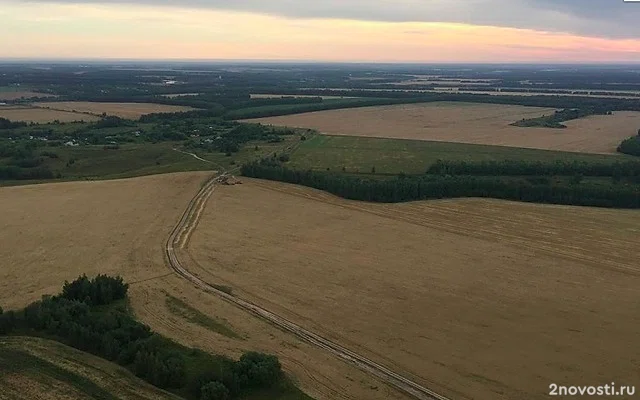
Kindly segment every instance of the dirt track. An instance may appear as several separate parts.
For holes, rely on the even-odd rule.
[[[194,258],[192,271],[205,281],[229,286],[237,296],[257,304],[372,359],[412,375],[411,379],[456,399],[544,399],[548,384],[560,375],[565,382],[598,381],[606,377],[629,383],[636,375],[632,344],[640,323],[634,309],[636,288],[640,281],[640,267],[637,263],[640,215],[637,211],[542,205],[484,199],[464,199],[393,204],[378,204],[344,200],[320,191],[293,185],[244,178],[243,186],[218,186],[189,244],[189,255]]]
[[[328,351],[347,362],[381,379],[388,384],[416,399],[423,400],[449,400],[448,398],[420,385],[408,378],[346,348],[300,326],[257,305],[236,297],[204,281],[190,272],[183,266],[178,257],[178,249],[185,249],[191,236],[199,221],[202,212],[217,183],[217,178],[211,178],[191,201],[179,222],[170,234],[165,247],[166,257],[171,267],[177,274],[186,279],[201,289],[216,295],[265,320],[309,343]]]

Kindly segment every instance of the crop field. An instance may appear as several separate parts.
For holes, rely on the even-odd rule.
[[[615,153],[618,145],[624,138],[635,135],[640,124],[640,112],[616,112],[611,116],[595,116],[566,122],[568,129],[534,128],[522,128],[509,125],[518,120],[538,117],[554,113],[553,109],[507,105],[438,102],[433,103],[358,108],[315,112],[277,117],[258,118],[250,121],[273,125],[315,129],[325,134],[336,135],[376,137],[466,143],[605,154]]]
[[[65,280],[71,280],[82,274],[122,274],[129,282],[166,274],[162,256],[162,242],[178,216],[208,173],[194,172],[152,176],[139,178],[109,181],[59,183],[0,188],[0,207],[5,215],[0,222],[0,239],[4,244],[0,250],[3,268],[0,272],[0,303],[4,309],[20,308],[46,294],[57,293]]]
[[[30,337],[6,337],[0,339],[0,384],[2,391],[0,398],[15,400],[51,399],[55,400],[72,399],[97,399],[112,400],[120,399],[143,400],[179,400],[176,396],[156,388],[137,378],[127,370],[102,359],[56,342]]]
[[[285,184],[245,179],[244,185],[217,187],[190,242],[193,270],[209,283],[227,286],[235,295],[255,301],[297,322],[397,370],[406,371],[419,382],[455,399],[545,399],[550,382],[573,384],[577,382],[611,382],[631,384],[637,380],[637,358],[634,351],[640,318],[635,311],[640,274],[638,243],[640,239],[640,213],[631,211],[553,206],[475,199],[420,202],[391,205],[346,201],[315,190]],[[274,352],[283,346],[274,340]]]
[[[11,101],[14,100],[26,99],[35,98],[39,98],[56,97],[50,94],[44,93],[40,93],[28,90],[0,87],[0,101],[7,100]]]
[[[422,174],[434,163],[438,160],[467,161],[495,161],[512,160],[549,162],[573,160],[594,163],[608,163],[625,159],[634,159],[630,156],[577,153],[532,149],[458,143],[395,139],[320,135],[313,135],[291,153],[291,159],[287,166],[294,169],[307,170],[307,169],[320,170],[341,171],[343,167],[347,173],[368,174]]]
[[[173,274],[163,261],[164,240],[209,172],[194,172],[161,175],[109,181],[74,182],[11,187],[0,187],[0,206],[6,216],[0,220],[0,257],[3,267],[0,272],[0,304],[5,311],[22,307],[46,294],[58,293],[65,280],[71,280],[85,272],[89,277],[98,274],[121,274],[130,284],[130,299],[133,310],[139,319],[156,331],[185,345],[197,347],[213,353],[237,357],[250,350],[275,353],[299,387],[317,400],[328,399],[376,400],[405,399],[401,395],[364,373],[326,353],[310,346],[266,323],[250,316],[224,301],[196,289],[189,283]],[[37,387],[33,393],[42,392]]]
[[[74,112],[84,114],[99,115],[105,114],[131,119],[136,119],[143,115],[154,113],[165,113],[191,111],[196,109],[190,107],[166,105],[149,103],[120,103],[86,102],[40,102],[33,105],[35,106],[47,109]]]
[[[12,121],[21,121],[39,123],[45,123],[57,120],[61,122],[88,121],[94,121],[99,119],[97,116],[72,112],[68,111],[48,109],[30,107],[10,106],[0,106],[0,117],[8,119]]]

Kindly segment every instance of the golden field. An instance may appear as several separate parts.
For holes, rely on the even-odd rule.
[[[44,93],[35,92],[28,90],[15,90],[11,88],[4,88],[0,87],[0,101],[7,100],[12,101],[10,100],[15,100],[35,98],[39,98],[56,97],[50,94]]]
[[[0,258],[4,267],[0,272],[0,305],[6,309],[22,307],[46,294],[58,293],[65,280],[71,280],[82,274],[121,274],[130,282],[151,278],[170,272],[164,265],[162,249],[163,241],[181,213],[207,174],[203,172],[173,174],[109,181],[75,182],[9,187],[0,187],[0,207],[4,215],[0,222]]]
[[[0,187],[0,203],[4,216],[0,221],[0,257],[3,261],[0,271],[0,305],[6,310],[20,308],[46,294],[59,293],[65,280],[71,280],[84,273],[91,277],[97,274],[121,274],[130,285],[130,302],[137,317],[157,331],[183,344],[200,348],[215,353],[237,357],[249,350],[269,352],[278,356],[286,370],[302,390],[318,400],[327,399],[375,400],[400,399],[404,397],[373,378],[321,350],[312,347],[212,295],[202,292],[174,274],[164,263],[163,250],[166,238],[188,204],[209,174],[202,172],[150,176],[120,180],[60,183],[13,187]],[[169,301],[173,297],[222,324],[241,338],[230,338],[209,327],[193,321],[189,314],[171,307]]]
[[[285,184],[245,179],[245,185],[217,187],[190,242],[190,269],[209,282],[230,287],[235,295],[254,301],[394,369],[405,372],[424,385],[456,399],[545,399],[551,384],[632,384],[637,380],[638,362],[634,349],[640,320],[635,308],[640,277],[640,212],[631,211],[540,205],[481,199],[450,200],[389,205],[346,201],[318,191]],[[271,351],[282,351],[282,344],[275,340]]]
[[[42,102],[34,103],[34,106],[47,109],[73,112],[96,115],[101,115],[104,113],[111,115],[129,119],[138,119],[140,116],[153,113],[166,113],[190,111],[195,109],[190,107],[167,105],[148,103],[119,103],[97,102],[85,102],[79,101],[77,102]]]
[[[97,116],[66,111],[30,107],[14,106],[0,106],[0,117],[8,119],[12,121],[21,121],[39,123],[43,123],[52,122],[56,120],[63,122],[88,121],[95,121],[99,119]]]
[[[534,118],[553,113],[554,109],[508,105],[438,102],[434,103],[372,107],[323,111],[284,116],[253,119],[249,121],[266,124],[316,129],[324,134],[337,135],[377,137],[467,143],[591,153],[611,154],[616,152],[616,148],[623,139],[635,135],[640,124],[640,112],[615,112],[613,116],[594,116],[566,122],[568,129],[534,128],[515,127],[509,124],[522,119]]]

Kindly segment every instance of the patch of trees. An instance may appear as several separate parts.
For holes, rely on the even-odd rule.
[[[630,155],[636,156],[640,156],[640,129],[637,135],[624,140],[621,142],[617,149],[618,152]]]
[[[484,197],[532,202],[605,207],[632,208],[640,208],[640,185],[616,183],[602,184],[592,184],[573,177],[562,179],[551,179],[547,176],[516,177],[504,176],[436,175],[412,176],[402,175],[393,179],[383,180],[366,179],[344,174],[310,170],[302,171],[289,169],[281,165],[276,157],[242,165],[242,174],[246,176],[280,181],[307,186],[323,190],[348,199],[378,202],[400,202],[431,199],[469,197]]]
[[[105,275],[99,275],[90,280],[85,274],[70,283],[65,281],[60,297],[70,300],[75,300],[83,302],[91,306],[102,305],[106,305],[125,298],[128,290],[129,285],[125,283],[121,277],[112,277]]]
[[[532,162],[515,160],[470,162],[466,161],[448,161],[438,160],[427,170],[427,174],[448,175],[506,176],[573,176],[577,175],[599,177],[615,177],[640,178],[640,162],[634,161],[628,161],[608,163],[594,163],[574,161]]]
[[[232,128],[224,132],[220,132],[217,136],[211,136],[188,141],[185,147],[197,149],[204,149],[209,152],[216,151],[226,153],[232,153],[239,152],[242,145],[250,141],[260,140],[270,142],[279,142],[283,141],[280,135],[291,134],[288,130],[279,131],[259,124],[234,124]]]
[[[518,95],[499,95],[460,93],[410,92],[403,90],[384,91],[368,90],[347,90],[315,89],[313,90],[292,90],[286,93],[295,94],[301,94],[321,96],[350,96],[362,98],[410,99],[418,102],[449,101],[460,102],[470,102],[494,104],[507,104],[564,109],[604,109],[608,111],[640,111],[640,102],[636,99],[606,98],[557,96],[543,95],[524,96]]]
[[[192,399],[233,399],[244,398],[265,390],[293,390],[285,378],[277,357],[254,352],[246,353],[237,361],[187,348],[159,335],[133,318],[122,302],[126,297],[128,286],[121,277],[110,277],[103,274],[91,279],[83,275],[72,282],[65,282],[62,292],[56,296],[47,296],[18,312],[0,312],[0,334],[7,334],[17,329],[22,334],[42,335],[125,366],[137,376],[156,386]]]
[[[115,116],[106,116],[102,118],[102,119],[91,124],[91,127],[100,128],[113,128],[131,126],[135,126],[131,121]]]
[[[387,98],[347,99],[324,101],[318,103],[304,104],[296,104],[294,105],[288,104],[269,106],[244,108],[230,111],[224,115],[224,119],[243,119],[265,117],[285,115],[317,111],[375,106],[399,104],[416,103],[425,102],[425,98],[389,98],[391,96],[386,96]]]
[[[0,130],[18,128],[27,126],[27,123],[23,122],[13,122],[8,119],[0,117]]]
[[[12,165],[4,166],[0,165],[0,180],[46,180],[55,178],[54,172],[48,167],[44,166],[33,168],[22,168]]]
[[[154,113],[140,116],[139,121],[143,123],[178,121],[194,118],[213,118],[220,117],[224,112],[224,108],[220,105],[218,105],[205,110],[198,110],[181,112],[167,113]]]
[[[528,119],[523,119],[512,124],[513,126],[526,127],[532,127],[562,128],[567,128],[567,126],[561,123],[567,121],[594,115],[611,115],[612,111],[599,106],[600,107],[594,107],[578,109],[579,108],[566,109],[560,110],[551,115]]]

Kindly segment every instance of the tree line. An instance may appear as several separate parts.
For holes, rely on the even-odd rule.
[[[246,397],[264,390],[291,390],[291,384],[286,381],[277,357],[254,352],[246,353],[237,361],[184,347],[154,332],[147,326],[135,320],[122,302],[127,296],[128,286],[121,277],[111,277],[103,275],[90,279],[83,275],[72,282],[66,282],[60,295],[45,297],[21,310],[5,312],[0,308],[0,334],[8,334],[14,331],[23,334],[42,335],[125,366],[137,376],[156,386],[192,399],[213,400],[228,400]]]
[[[594,115],[612,115],[612,111],[603,106],[593,107],[594,106],[586,108],[575,108],[559,110],[556,111],[551,115],[517,121],[510,125],[521,127],[537,127],[558,128],[563,129],[568,127],[561,122],[568,121]]]
[[[630,155],[636,156],[640,156],[640,128],[638,131],[638,135],[626,139],[621,142],[617,149],[618,152]]]
[[[511,176],[581,176],[604,177],[640,179],[640,161],[617,161],[612,163],[575,161],[565,161],[559,160],[552,162],[535,162],[515,160],[491,161],[452,161],[438,160],[428,168],[427,174],[450,175]]]
[[[552,179],[546,176],[531,176],[527,177],[509,176],[434,175],[407,176],[403,175],[388,180],[377,180],[330,172],[308,170],[304,171],[288,169],[279,162],[277,158],[269,158],[243,165],[241,171],[244,176],[280,181],[321,189],[347,199],[389,203],[431,199],[470,197],[483,197],[541,203],[624,208],[640,208],[640,186],[631,184],[615,183],[604,184],[600,182],[592,184],[573,177]]]

